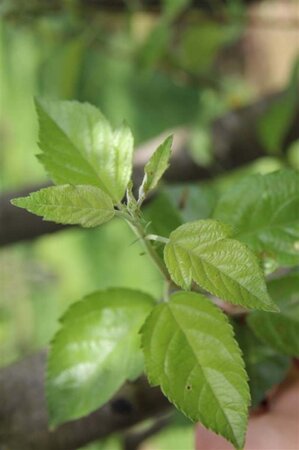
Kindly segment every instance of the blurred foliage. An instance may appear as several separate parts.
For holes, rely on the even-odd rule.
[[[283,141],[289,128],[289,125],[291,121],[298,104],[299,82],[299,55],[293,67],[288,85],[284,94],[273,106],[270,110],[265,113],[258,125],[258,133],[261,141],[270,154],[281,154]]]
[[[236,336],[243,354],[247,372],[249,377],[249,381],[251,394],[252,407],[255,408],[259,406],[261,402],[265,400],[267,392],[274,386],[280,383],[285,377],[291,365],[291,359],[283,354],[275,351],[270,347],[264,344],[259,340],[255,336],[249,328],[236,322],[234,325]]]

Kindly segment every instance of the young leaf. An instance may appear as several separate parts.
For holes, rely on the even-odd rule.
[[[234,323],[234,329],[236,334],[236,338],[242,351],[246,369],[249,379],[249,383],[251,395],[251,407],[258,407],[266,397],[269,390],[284,380],[291,364],[291,359],[283,354],[277,352],[267,345],[260,341],[244,323],[240,324]]]
[[[260,312],[255,312],[249,315],[247,319],[247,323],[258,338],[274,349],[284,354],[295,357],[299,357],[299,273],[297,272],[285,277],[271,281],[268,285],[270,294],[277,302],[280,308],[280,314],[271,314]]]
[[[289,170],[284,170],[264,175],[255,175],[245,178],[226,192],[220,199],[214,212],[214,218],[218,219],[233,226],[235,230],[234,237],[244,242],[255,251],[269,256],[276,259],[282,265],[295,265],[299,263],[299,174]]]
[[[191,287],[192,280],[212,294],[232,303],[239,304],[246,307],[274,311],[278,310],[268,295],[262,271],[255,256],[244,244],[229,238],[230,228],[226,225],[214,220],[200,220],[182,225],[170,234],[169,240],[164,249],[164,259],[172,279],[178,285],[187,290]]]
[[[139,200],[142,201],[148,193],[156,187],[159,181],[169,166],[169,161],[171,153],[171,147],[173,139],[170,135],[157,149],[146,164],[144,170],[145,173],[144,178],[139,190]]]
[[[62,326],[54,338],[49,356],[47,374],[47,396],[50,419],[53,426],[66,421],[74,419],[87,414],[104,404],[116,392],[126,379],[135,379],[143,370],[143,357],[140,348],[140,336],[138,332],[146,317],[154,305],[154,301],[149,295],[128,289],[110,289],[92,294],[72,306],[62,319]]]
[[[12,204],[25,209],[32,213],[41,216],[46,220],[64,224],[78,224],[84,227],[95,227],[112,219],[115,213],[111,198],[103,191],[93,186],[81,185],[75,186],[65,185],[51,187],[32,193],[27,197],[22,197],[12,200]]]
[[[128,126],[122,126],[119,130],[113,131],[108,122],[97,108],[87,103],[79,103],[75,101],[66,101],[54,102],[38,100],[36,104],[39,120],[39,145],[42,152],[38,157],[45,167],[50,176],[56,184],[90,184],[99,187],[111,196],[115,203],[119,202],[124,195],[132,171],[133,138]]]
[[[133,183],[131,179],[128,184],[127,191],[126,190],[127,207],[130,212],[134,214],[138,209],[138,204],[133,192]]]
[[[240,350],[234,338],[233,332],[225,315],[205,297],[194,293],[180,292],[171,296],[170,302],[156,306],[142,328],[142,347],[144,351],[146,372],[152,385],[160,385],[162,390],[172,403],[186,415],[194,421],[200,421],[203,425],[228,439],[238,449],[243,448],[247,419],[247,412],[249,401],[249,391],[246,374]]]

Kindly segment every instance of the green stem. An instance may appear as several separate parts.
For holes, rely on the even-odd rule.
[[[147,238],[147,237],[142,226],[138,220],[134,221],[128,221],[128,222],[130,226],[138,237],[141,239],[148,253],[166,281],[170,282],[170,277],[168,272],[163,262],[150,242]]]

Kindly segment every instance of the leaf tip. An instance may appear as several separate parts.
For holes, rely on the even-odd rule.
[[[19,197],[17,198],[11,199],[10,202],[12,205],[17,207],[24,208],[24,199],[25,201],[26,197]]]
[[[280,312],[280,309],[274,302],[270,302],[272,303],[268,305],[267,309],[265,309],[267,312],[278,313]]]

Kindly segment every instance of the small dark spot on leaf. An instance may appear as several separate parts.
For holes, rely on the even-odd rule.
[[[192,387],[189,383],[187,386],[186,384],[186,388],[189,392],[192,388]]]

